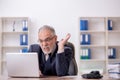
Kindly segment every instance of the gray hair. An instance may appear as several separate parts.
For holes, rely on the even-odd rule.
[[[52,31],[50,32],[54,35],[56,35],[56,33],[53,27],[52,27],[48,25],[44,25],[40,28],[39,29],[38,33],[43,30],[47,30]]]

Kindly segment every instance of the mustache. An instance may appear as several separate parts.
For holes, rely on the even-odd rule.
[[[42,48],[51,48],[49,46],[45,46]]]

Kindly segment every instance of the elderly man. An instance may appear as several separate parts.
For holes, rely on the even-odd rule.
[[[64,46],[66,42],[67,42],[70,37],[70,34],[67,34],[65,38],[60,40],[58,43],[57,38],[57,36],[55,32],[54,28],[50,27],[52,26],[45,25],[39,29],[38,34],[38,38],[40,50],[38,54],[39,61],[40,75],[41,76],[47,75],[62,76],[68,75],[68,71],[71,59],[72,59],[72,52],[71,48],[67,47]]]

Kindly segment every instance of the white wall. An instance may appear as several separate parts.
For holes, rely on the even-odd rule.
[[[78,54],[79,46],[78,48],[79,42],[79,17],[84,16],[101,16],[99,17],[108,16],[120,16],[120,0],[0,0],[0,16],[3,17],[9,16],[12,17],[22,16],[22,17],[26,16],[30,17],[31,21],[31,23],[30,42],[33,43],[37,42],[37,34],[38,28],[45,24],[51,25],[51,26],[55,27],[58,37],[59,35],[58,40],[59,40],[64,37],[66,33],[71,33],[71,38],[69,41],[73,42],[75,44],[76,50],[76,54]],[[79,56],[78,57],[79,59]]]

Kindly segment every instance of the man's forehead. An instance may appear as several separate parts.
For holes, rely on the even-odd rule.
[[[42,38],[46,38],[52,35],[52,32],[49,30],[42,30],[39,32],[39,36]]]
[[[42,29],[41,28],[40,33],[50,33],[52,32],[48,29]]]

